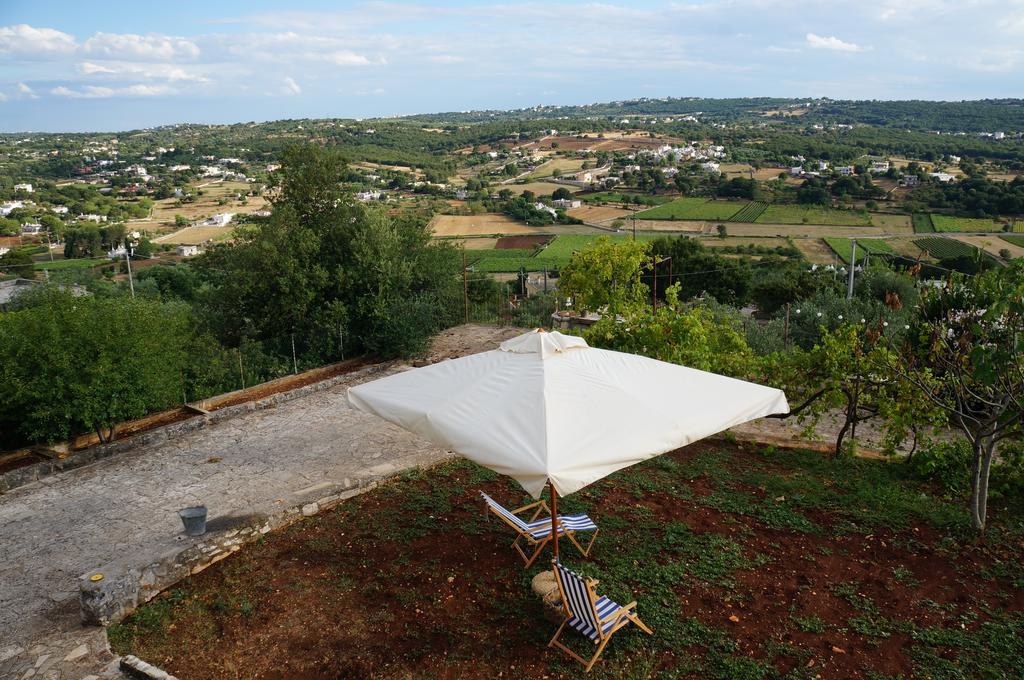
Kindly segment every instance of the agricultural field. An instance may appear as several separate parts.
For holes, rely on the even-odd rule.
[[[936,232],[945,233],[968,232],[1002,232],[1004,222],[985,218],[969,218],[932,214],[931,219]]]
[[[642,220],[638,219],[636,222],[637,231],[672,232],[695,233],[708,232],[713,231],[713,227],[712,223],[703,221],[651,220]],[[633,220],[629,218],[621,230],[631,232],[633,225]]]
[[[498,234],[534,234],[538,232],[538,228],[530,227],[505,215],[490,213],[466,216],[454,215],[435,215],[429,224],[436,237],[457,236],[486,236]]]
[[[875,226],[881,227],[888,233],[896,235],[908,235],[914,233],[914,229],[912,225],[912,220],[911,215],[901,214],[869,212],[871,223]]]
[[[971,256],[978,250],[973,246],[951,238],[937,237],[925,237],[914,241],[915,244],[926,251],[933,257],[941,259]]]
[[[565,174],[573,173],[581,169],[584,162],[582,159],[560,158],[552,158],[539,166],[527,176],[527,179],[535,179],[545,177],[550,177],[556,169]]]
[[[587,222],[600,224],[609,223],[617,219],[623,219],[632,215],[634,211],[608,206],[584,205],[580,207],[568,210],[567,215]]]
[[[571,192],[579,191],[578,187],[569,186],[551,182],[528,182],[521,184],[503,184],[496,188],[499,190],[508,189],[515,195],[520,195],[529,190],[538,196],[548,196],[558,189],[563,188],[567,189]]]
[[[932,215],[925,213],[915,213],[912,217],[912,226],[914,233],[935,233],[936,230],[932,220]]]
[[[759,222],[753,223],[737,223],[731,222],[727,224],[728,233],[732,235],[745,236],[774,236],[800,238],[820,238],[832,236],[837,237],[857,238],[868,237],[882,237],[887,235],[883,229],[876,227],[865,227],[807,224],[770,224]]]
[[[956,235],[950,238],[966,243],[983,251],[994,257],[1000,257],[1000,250],[1006,250],[1010,252],[1011,259],[1024,256],[1024,244],[1016,244],[1011,241],[1005,240],[1003,236]]]
[[[755,222],[760,215],[767,209],[769,204],[763,201],[750,201],[730,218],[730,221],[739,222]]]
[[[865,252],[872,254],[894,254],[894,250],[887,241],[880,239],[857,239],[857,253],[856,258],[858,263],[864,258]],[[836,254],[839,259],[845,264],[849,263],[850,256],[852,249],[852,239],[832,237],[827,237],[823,240]]]
[[[800,238],[793,240],[793,244],[797,247],[808,261],[815,264],[833,264],[836,260],[834,251],[821,238]]]
[[[108,260],[102,259],[80,258],[82,259],[56,259],[52,261],[44,260],[35,262],[33,268],[38,271],[48,270],[49,271],[57,271],[79,269],[86,269],[109,264]]]
[[[757,223],[773,224],[802,224],[846,226],[871,226],[870,216],[866,213],[820,207],[814,207],[794,205],[769,205],[766,210],[756,218]]]
[[[489,250],[495,248],[499,239],[495,238],[481,237],[476,238],[452,239],[449,242],[459,247],[463,247],[467,250]]]
[[[690,197],[681,197],[662,205],[637,213],[637,219],[660,220],[719,220],[726,221],[745,206],[746,202],[721,201]]]
[[[221,241],[227,239],[233,234],[234,230],[230,225],[226,227],[187,227],[166,235],[154,239],[155,242],[172,244],[197,245],[212,241]]]

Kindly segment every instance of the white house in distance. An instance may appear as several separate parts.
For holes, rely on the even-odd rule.
[[[720,163],[713,161],[707,161],[700,166],[705,172],[716,173],[720,172]]]
[[[23,223],[21,226],[21,234],[37,234],[41,233],[43,229],[41,223]]]
[[[211,216],[211,217],[196,223],[192,226],[202,226],[223,227],[228,225],[232,220],[235,214],[233,213],[222,213]]]
[[[540,202],[536,202],[533,207],[539,211],[549,212],[552,216],[557,216],[556,210],[553,208]]]
[[[176,249],[177,255],[183,257],[189,257],[199,255],[201,251],[197,245],[178,245]]]
[[[25,207],[23,201],[10,201],[0,204],[0,216],[7,217],[12,212],[17,209]]]
[[[885,173],[890,169],[890,165],[889,161],[873,161],[869,170],[869,171],[873,173]]]
[[[851,176],[854,174],[855,170],[853,166],[837,166],[833,169],[840,175],[847,176]]]
[[[557,199],[552,201],[553,206],[556,208],[565,210],[577,208],[581,207],[582,203],[580,200],[572,199]]]
[[[30,183],[22,183],[16,184],[13,187],[15,191],[23,191],[27,193],[33,193],[34,191],[33,185]]]
[[[365,202],[376,200],[380,200],[383,192],[377,191],[364,191],[362,192],[357,192],[355,195],[356,199],[360,201]]]
[[[953,181],[957,178],[953,175],[948,173],[942,172],[933,172],[928,175],[941,183],[948,183]]]
[[[57,214],[67,214],[70,209],[66,206],[54,206],[49,209],[54,213]]]

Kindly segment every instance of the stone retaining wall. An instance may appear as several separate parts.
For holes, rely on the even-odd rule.
[[[162,442],[248,412],[264,409],[314,393],[328,389],[362,375],[370,375],[387,369],[391,364],[377,364],[285,392],[277,393],[263,399],[218,409],[205,416],[197,415],[186,420],[161,427],[120,440],[75,452],[65,458],[44,461],[6,472],[0,475],[0,494],[57,473],[76,468],[143,446]]]

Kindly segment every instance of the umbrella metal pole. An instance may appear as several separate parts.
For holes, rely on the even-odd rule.
[[[551,501],[551,527],[553,539],[553,554],[555,559],[557,560],[559,556],[558,547],[558,524],[557,501],[557,493],[553,485],[549,479],[549,485]]]

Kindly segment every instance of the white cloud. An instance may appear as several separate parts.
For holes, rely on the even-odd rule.
[[[109,58],[129,58],[158,61],[164,61],[180,59],[196,59],[200,54],[200,50],[196,43],[184,38],[152,34],[144,36],[133,34],[118,34],[98,32],[87,40],[82,47],[82,51],[87,54]]]
[[[292,77],[284,77],[284,82],[283,93],[287,95],[296,95],[301,93],[301,88]]]
[[[17,87],[18,93],[24,98],[34,99],[38,99],[39,97],[32,88],[23,82],[18,82]]]
[[[856,44],[844,41],[834,36],[823,37],[809,32],[806,36],[807,43],[810,47],[820,49],[826,49],[840,51],[854,52],[861,51],[862,48]]]
[[[76,48],[76,43],[73,36],[54,29],[46,28],[36,28],[26,24],[0,27],[0,53],[7,53],[18,54],[33,58],[58,55],[72,53]]]
[[[126,62],[114,62],[96,63],[87,61],[77,64],[78,69],[83,75],[106,76],[140,80],[153,80],[210,82],[210,78],[196,71],[173,64],[141,64]]]
[[[86,86],[78,91],[62,86],[56,87],[50,90],[51,95],[79,99],[89,99],[119,97],[149,97],[175,94],[177,91],[167,85],[143,85],[139,84],[120,88],[97,86]]]
[[[325,59],[338,65],[368,65],[372,63],[367,57],[348,50],[339,50],[327,54]]]

